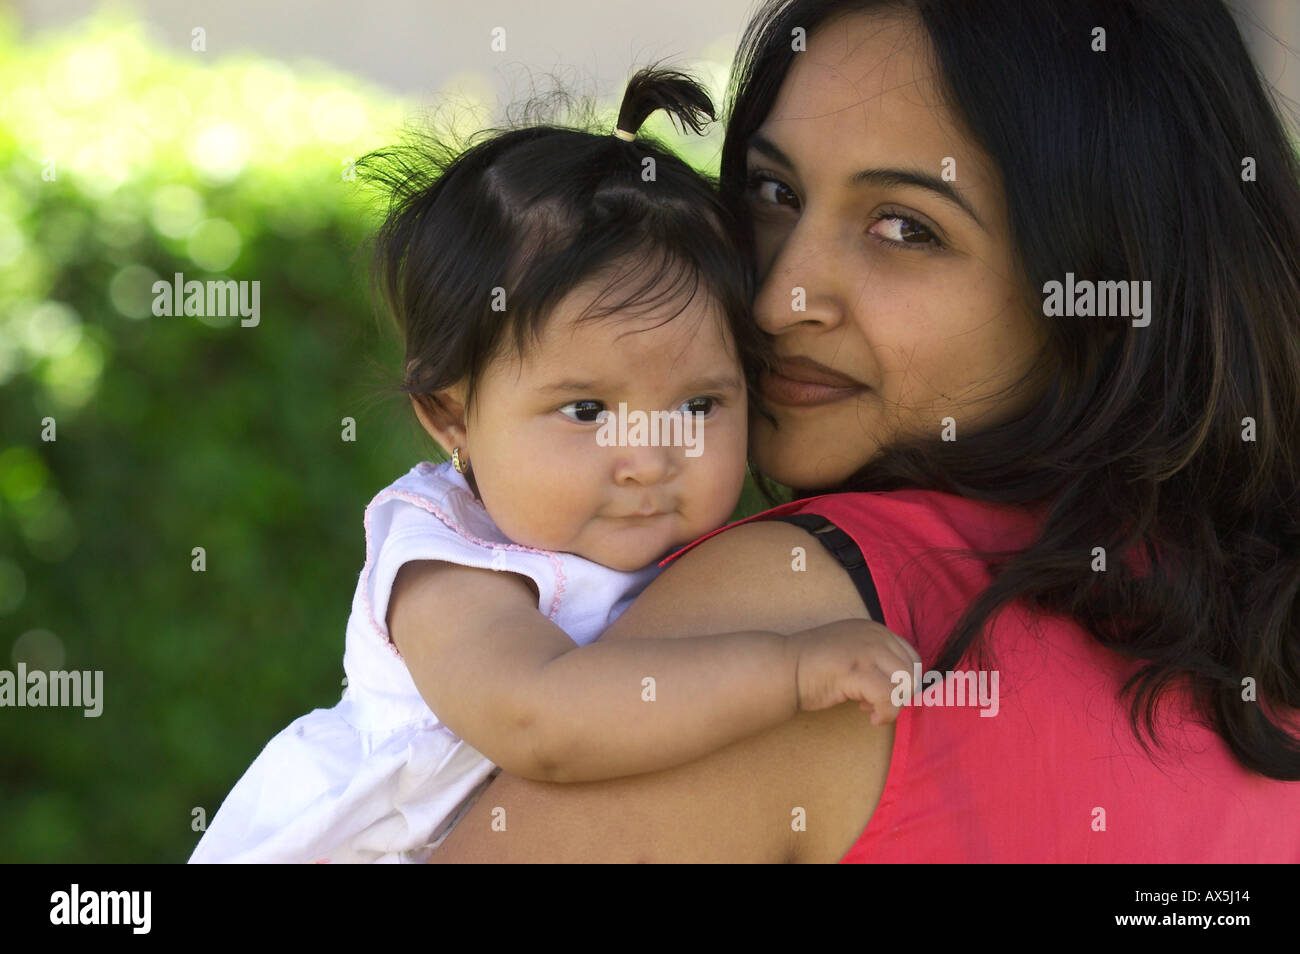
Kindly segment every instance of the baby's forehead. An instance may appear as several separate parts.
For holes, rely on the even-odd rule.
[[[552,315],[538,340],[523,357],[519,370],[529,386],[584,382],[626,386],[712,377],[720,384],[740,380],[738,358],[725,321],[707,309],[688,308],[674,316],[671,309],[666,313],[626,315],[620,314],[582,320],[573,315]]]
[[[542,363],[563,362],[581,350],[594,351],[612,358],[618,354],[655,356],[668,351],[685,357],[693,353],[731,350],[732,336],[723,310],[708,295],[698,294],[689,300],[644,303],[608,314],[602,314],[599,301],[590,302],[588,307],[566,307],[564,302],[546,317],[532,359]]]

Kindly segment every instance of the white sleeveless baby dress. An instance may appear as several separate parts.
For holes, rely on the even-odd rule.
[[[422,698],[386,630],[388,599],[399,568],[410,560],[436,560],[522,574],[537,584],[540,610],[581,646],[595,640],[660,571],[655,563],[637,572],[619,572],[568,553],[551,552],[513,544],[502,534],[464,480],[451,465],[423,462],[376,496],[365,511],[366,555],[347,624],[344,666],[348,684],[338,705],[306,714],[273,738],[230,792],[191,856],[190,862],[424,862],[495,773],[495,766],[443,725]]]

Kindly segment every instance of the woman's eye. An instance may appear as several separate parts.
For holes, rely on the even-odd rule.
[[[940,242],[931,230],[913,219],[900,215],[887,213],[879,218],[868,231],[876,236],[896,245],[915,248],[934,247],[942,247]]]
[[[797,194],[788,186],[776,179],[764,173],[754,172],[749,175],[748,184],[749,191],[755,195],[760,203],[775,205],[787,205],[793,208],[797,208],[799,202]]]
[[[697,397],[684,402],[680,407],[685,413],[706,416],[711,413],[718,404],[718,399],[710,397]]]
[[[558,409],[560,413],[580,423],[597,423],[604,412],[604,406],[602,402],[591,400],[579,400],[565,405]]]

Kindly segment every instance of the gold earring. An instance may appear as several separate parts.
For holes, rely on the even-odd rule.
[[[453,466],[457,472],[463,474],[467,472],[468,468],[468,462],[461,460],[459,453],[459,447],[454,447],[452,455],[452,460]]]

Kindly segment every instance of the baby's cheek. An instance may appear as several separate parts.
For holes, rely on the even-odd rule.
[[[707,532],[726,523],[735,508],[743,488],[745,472],[744,440],[733,443],[732,447],[715,447],[717,454],[700,481],[689,515],[696,535]]]
[[[579,545],[586,545],[590,542],[585,538],[590,535],[592,529],[591,524],[595,509],[595,500],[570,499],[559,503],[552,509],[551,519],[553,523],[555,540],[562,541],[552,548],[570,550]]]
[[[572,492],[554,486],[548,490],[536,486],[529,498],[528,512],[528,523],[533,541],[530,545],[546,549],[562,550],[567,548],[581,529],[582,523],[577,503],[572,499]]]
[[[529,467],[521,465],[498,468],[492,472],[490,480],[481,481],[485,503],[501,531],[517,544],[555,550],[555,543],[563,538],[564,518],[559,506],[562,488],[543,467]]]

